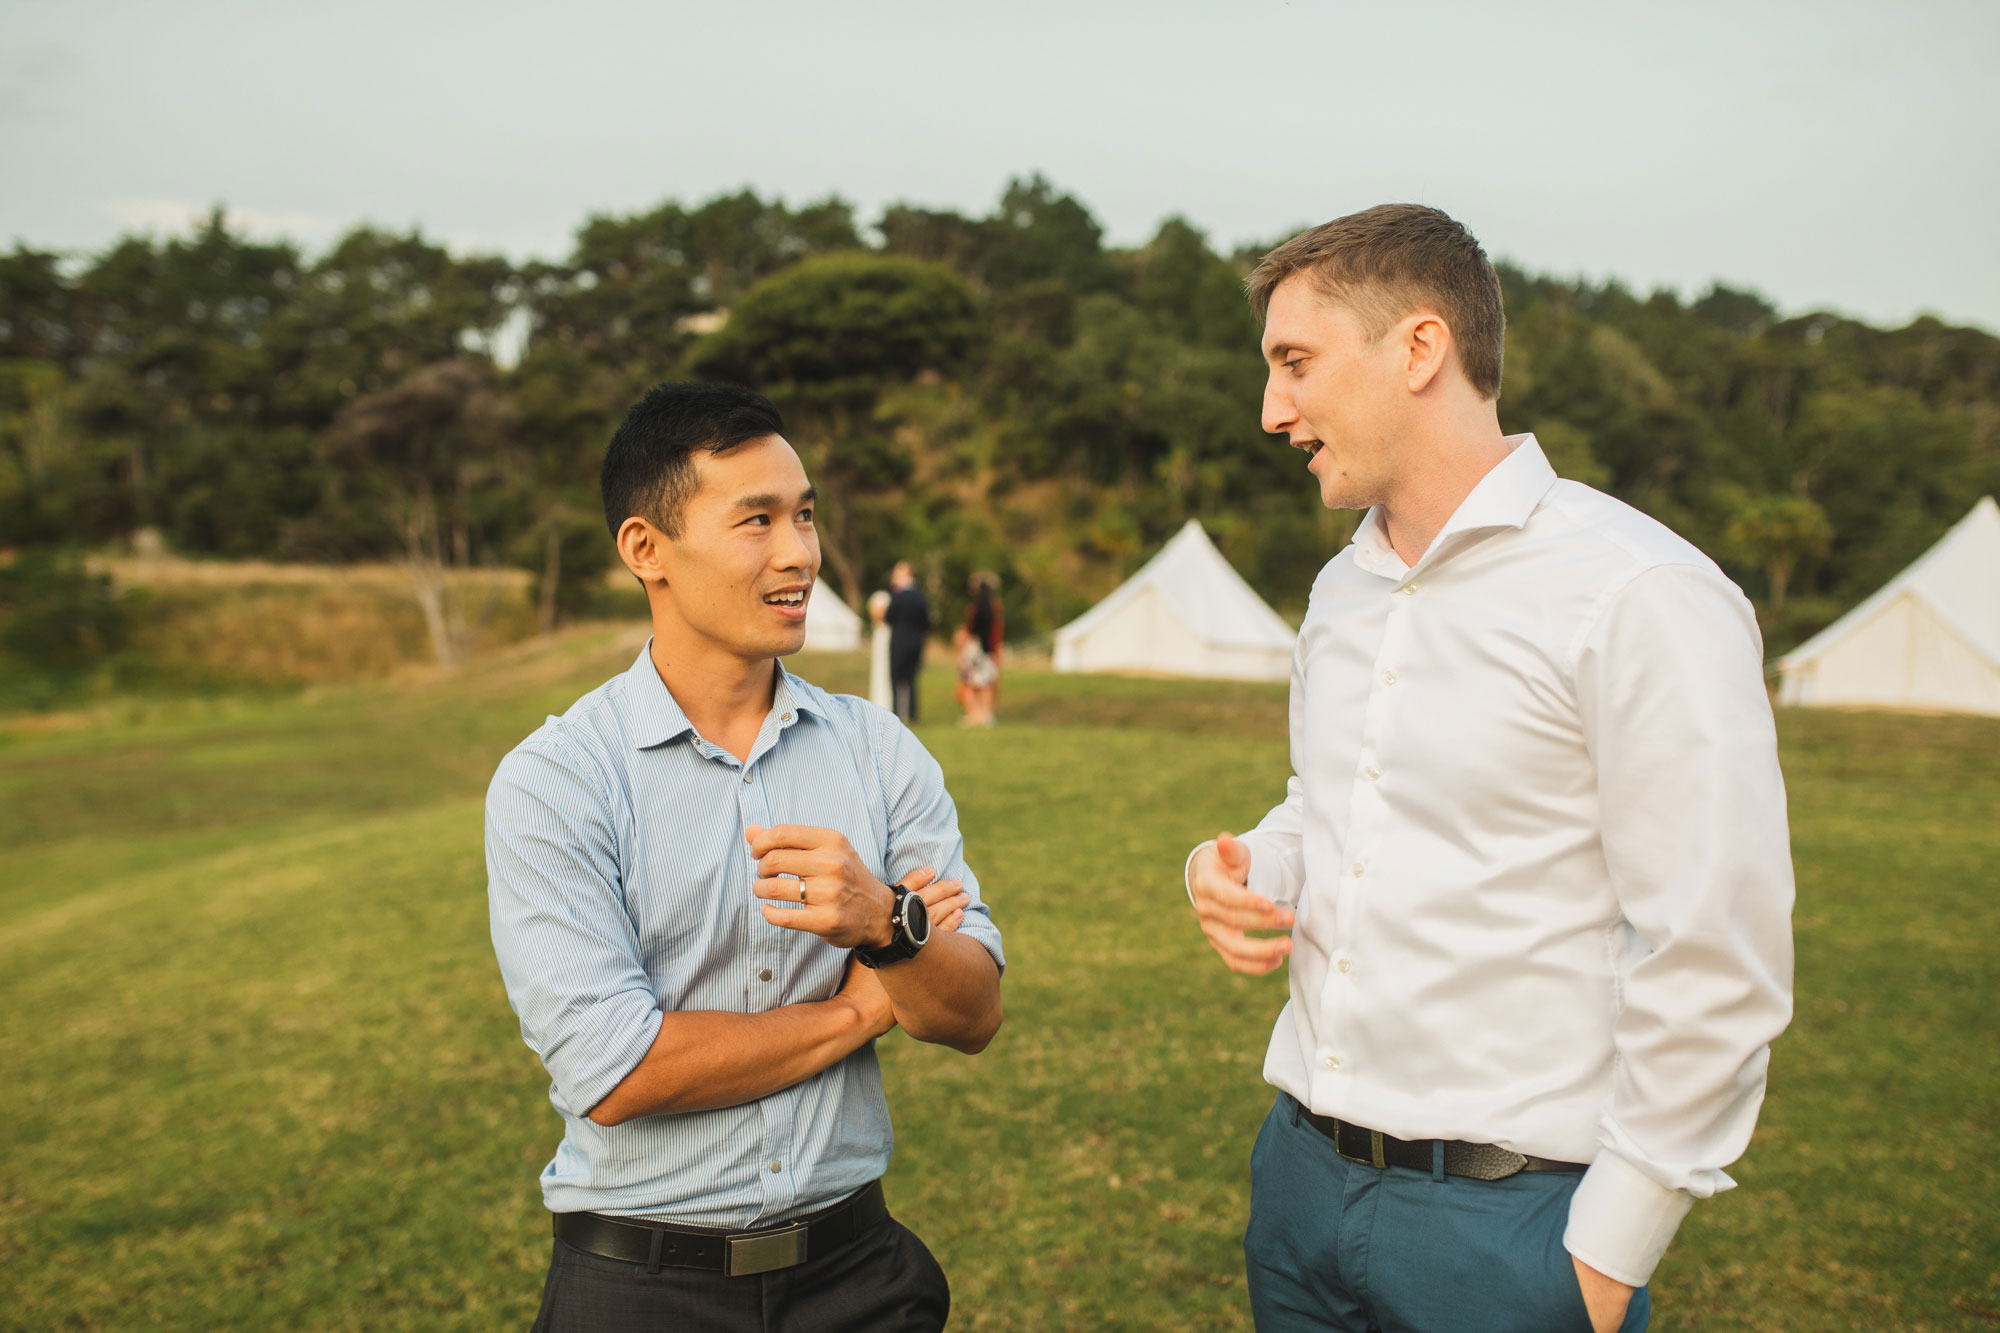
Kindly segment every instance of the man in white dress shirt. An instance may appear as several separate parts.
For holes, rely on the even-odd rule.
[[[1233,971],[1263,974],[1290,958],[1290,998],[1273,1031],[1264,1073],[1280,1092],[1253,1153],[1246,1254],[1251,1302],[1260,1330],[1642,1330],[1650,1312],[1645,1286],[1692,1201],[1728,1188],[1763,1098],[1769,1045],[1790,1020],[1792,882],[1785,803],[1756,622],[1745,597],[1704,554],[1643,513],[1553,472],[1532,435],[1504,437],[1497,420],[1504,324],[1498,279],[1470,232],[1436,209],[1394,204],[1340,219],[1298,236],[1267,255],[1248,283],[1269,368],[1262,426],[1303,451],[1326,506],[1368,510],[1353,541],[1319,573],[1294,655],[1288,797],[1248,833],[1201,844],[1188,859],[1187,882],[1204,933]]]

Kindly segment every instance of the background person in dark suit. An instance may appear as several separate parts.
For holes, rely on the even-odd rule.
[[[890,630],[890,670],[894,711],[905,724],[914,725],[918,719],[917,679],[922,665],[925,647],[933,622],[928,598],[916,581],[908,561],[900,561],[894,566],[890,580],[890,601],[885,618]]]

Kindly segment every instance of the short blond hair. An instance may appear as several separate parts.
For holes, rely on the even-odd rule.
[[[1259,320],[1265,319],[1272,294],[1285,279],[1303,273],[1322,296],[1355,311],[1371,339],[1381,337],[1394,324],[1422,307],[1434,311],[1450,327],[1463,373],[1484,399],[1498,399],[1501,384],[1505,320],[1498,276],[1479,243],[1464,226],[1440,210],[1416,204],[1388,204],[1341,217],[1291,238],[1265,255],[1246,281],[1246,292]]]

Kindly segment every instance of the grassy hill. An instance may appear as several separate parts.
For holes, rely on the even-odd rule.
[[[450,680],[325,691],[310,696],[106,705],[68,720],[0,729],[0,1328],[494,1328],[527,1324],[549,1244],[535,1179],[559,1132],[540,1067],[520,1042],[486,940],[480,798],[497,758],[546,714],[629,662],[639,643],[630,627],[598,627],[512,648]],[[1283,688],[1013,673],[996,732],[953,729],[944,677],[927,683],[936,723],[923,730],[959,798],[970,851],[1009,939],[1008,1028],[975,1060],[891,1036],[883,1058],[899,1134],[891,1206],[929,1241],[954,1280],[956,1328],[1247,1328],[1239,1247],[1250,1140],[1270,1096],[1257,1071],[1284,981],[1231,977],[1210,957],[1180,897],[1180,861],[1192,840],[1253,821],[1283,789]],[[1799,877],[1799,1018],[1776,1050],[1770,1102],[1734,1193],[1695,1210],[1654,1285],[1658,1327],[1716,1329],[1988,1328],[2000,1321],[2000,1191],[1986,1121],[2000,1097],[1991,1003],[2000,990],[2000,721],[1795,713],[1781,717]],[[799,658],[794,667],[833,689],[859,686],[860,660]]]

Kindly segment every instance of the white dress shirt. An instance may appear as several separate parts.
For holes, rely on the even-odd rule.
[[[1745,1150],[1764,1092],[1769,1043],[1790,1020],[1792,875],[1784,796],[1755,616],[1741,592],[1698,550],[1634,508],[1555,474],[1532,436],[1523,436],[1457,509],[1413,569],[1395,554],[1375,510],[1317,578],[1295,652],[1290,708],[1291,778],[1287,798],[1243,839],[1251,851],[1250,888],[1296,908],[1288,1004],[1275,1025],[1264,1076],[1313,1110],[1402,1138],[1490,1142],[1527,1154],[1591,1164],[1573,1199],[1565,1246],[1601,1273],[1644,1285],[1693,1200],[1732,1186],[1723,1169]]]

